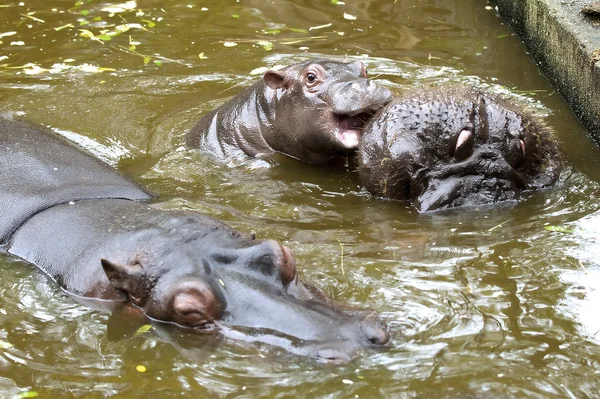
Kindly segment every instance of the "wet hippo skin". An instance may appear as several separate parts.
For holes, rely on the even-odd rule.
[[[329,301],[317,290],[304,284],[298,279],[293,255],[289,249],[272,240],[254,240],[205,215],[188,211],[164,211],[140,201],[150,199],[150,194],[112,169],[56,135],[22,122],[0,119],[0,191],[2,244],[0,250],[35,264],[71,295],[115,301],[128,301],[152,319],[198,330],[236,331],[234,337],[245,331],[256,340],[282,346],[292,352],[324,359],[345,360],[361,348],[385,345],[389,340],[389,333],[371,312],[350,309]]]
[[[474,206],[521,199],[524,192],[549,187],[555,184],[563,167],[563,160],[551,131],[535,113],[518,102],[466,87],[443,87],[408,91],[399,95],[373,118],[365,128],[358,151],[360,178],[365,187],[377,197],[411,201],[420,212],[424,212],[460,206]]]
[[[368,79],[365,66],[359,61],[349,63],[320,59],[314,59],[290,66],[280,71],[268,70],[261,80],[216,109],[203,116],[187,135],[187,146],[194,148],[200,148],[220,158],[247,156],[261,158],[267,158],[276,153],[281,153],[305,162],[321,164],[340,154],[356,151],[360,132],[373,113],[391,100],[391,94],[389,90],[378,85]]]

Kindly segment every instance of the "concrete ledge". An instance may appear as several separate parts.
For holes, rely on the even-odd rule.
[[[596,142],[600,144],[600,17],[589,17],[580,12],[583,7],[597,0],[490,0],[498,7],[498,11],[508,22],[521,38],[545,74],[554,84],[578,117],[590,132]]]

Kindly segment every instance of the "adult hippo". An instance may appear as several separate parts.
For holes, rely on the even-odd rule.
[[[365,128],[358,151],[360,179],[367,189],[378,197],[411,201],[420,212],[424,212],[459,206],[479,205],[520,199],[523,192],[552,186],[557,180],[563,166],[563,161],[551,131],[533,111],[515,101],[465,87],[443,87],[408,91],[399,96],[376,115]]]
[[[247,156],[259,158],[266,158],[276,153],[281,153],[305,162],[321,164],[340,154],[352,152],[357,149],[360,133],[366,122],[376,111],[391,100],[391,94],[389,90],[378,85],[368,79],[365,66],[359,61],[349,63],[320,59],[314,59],[292,65],[280,71],[267,70],[261,80],[203,117],[187,135],[187,146],[194,148],[201,148],[220,158]]]
[[[345,308],[330,302],[319,292],[298,280],[293,254],[288,248],[272,240],[254,240],[209,217],[191,211],[164,211],[142,201],[152,199],[149,193],[108,166],[52,133],[18,121],[0,118],[0,250],[34,264],[72,295],[112,301],[128,301],[151,319],[199,330],[251,330],[253,336],[265,336],[264,342],[281,345],[296,353],[328,359],[343,360],[362,347],[385,345],[389,340],[387,329],[371,313]]]

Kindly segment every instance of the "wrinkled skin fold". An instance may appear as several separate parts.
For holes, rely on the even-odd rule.
[[[563,160],[551,131],[536,114],[518,102],[466,87],[440,87],[406,91],[380,111],[366,126],[358,150],[360,179],[367,190],[378,197],[400,200],[410,200],[420,212],[425,212],[461,206],[474,206],[521,199],[524,192],[550,187],[556,183],[563,168]]]
[[[261,80],[214,110],[203,116],[187,135],[186,144],[192,148],[201,148],[219,158],[242,157],[246,156],[267,159],[277,152],[313,164],[322,164],[339,154],[346,154],[356,150],[361,132],[367,120],[379,109],[392,100],[390,91],[368,79],[365,66],[359,61],[349,63],[320,59],[314,59],[290,66],[280,71],[268,70]]]
[[[234,338],[241,334],[254,340],[281,346],[292,352],[325,360],[347,361],[360,349],[385,345],[390,339],[388,331],[373,312],[362,311],[335,304],[318,291],[298,280],[294,257],[290,249],[272,240],[257,240],[247,237],[215,219],[191,211],[164,211],[140,201],[150,199],[150,194],[111,168],[56,135],[25,123],[0,118],[0,205],[9,212],[0,213],[0,250],[34,264],[48,275],[70,294],[111,301],[129,302],[151,319],[198,331],[225,331]]]

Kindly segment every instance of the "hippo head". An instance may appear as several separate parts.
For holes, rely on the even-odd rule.
[[[267,96],[277,100],[272,130],[263,133],[263,137],[274,150],[304,161],[316,164],[325,162],[337,154],[353,152],[358,147],[359,137],[364,126],[374,113],[391,100],[391,92],[369,80],[364,64],[359,61],[348,63],[317,59],[293,65],[281,71],[268,70],[264,75],[264,81],[267,87]]]
[[[145,237],[143,246],[152,250],[141,250],[132,260],[117,262],[102,258],[102,265],[111,285],[122,292],[150,318],[203,332],[219,331],[227,336],[262,342],[282,347],[292,352],[325,360],[342,361],[349,359],[360,348],[385,345],[390,339],[388,331],[372,312],[353,310],[334,304],[318,291],[302,283],[297,276],[294,258],[289,249],[272,240],[259,241],[244,237],[223,225],[216,225],[212,219],[195,216],[173,217],[169,220],[169,233],[162,232],[154,237]]]
[[[479,92],[469,88],[443,87],[406,93],[382,110],[365,129],[359,150],[360,175],[363,183],[375,195],[393,199],[409,199],[422,212],[460,206],[479,205],[519,199],[524,190],[548,187],[555,183],[562,168],[561,156],[549,130],[533,113],[514,101]]]

